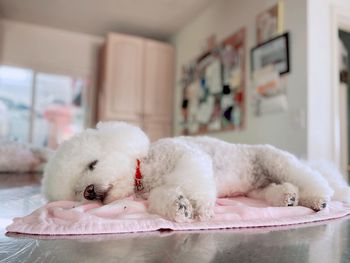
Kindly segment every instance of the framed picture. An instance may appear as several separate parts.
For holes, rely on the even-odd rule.
[[[256,36],[257,44],[260,44],[271,39],[279,34],[283,33],[283,19],[284,21],[283,12],[283,2],[279,1],[278,3],[269,9],[259,14],[256,18]]]
[[[269,65],[273,65],[280,75],[290,72],[290,63],[289,59],[290,55],[289,48],[289,33],[285,33],[285,34],[278,36],[255,47],[251,51],[251,65],[252,73]]]

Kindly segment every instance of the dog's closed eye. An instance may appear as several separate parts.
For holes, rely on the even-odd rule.
[[[96,165],[98,162],[98,160],[95,160],[91,162],[88,164],[88,168],[91,172],[92,171],[94,170]]]

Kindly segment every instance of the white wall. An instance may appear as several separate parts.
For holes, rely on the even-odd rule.
[[[290,32],[291,40],[291,73],[287,78],[287,86],[289,108],[287,112],[276,113],[257,118],[253,114],[250,81],[250,49],[256,44],[255,37],[255,19],[257,14],[273,6],[278,1],[274,0],[247,0],[243,1],[229,0],[220,0],[215,2],[201,13],[190,23],[174,36],[172,41],[176,48],[177,60],[175,115],[174,125],[176,135],[180,132],[179,122],[180,118],[181,88],[179,84],[182,65],[186,64],[200,54],[200,48],[207,37],[214,33],[219,42],[235,32],[243,26],[247,29],[246,33],[247,47],[246,56],[247,88],[246,105],[247,109],[246,130],[241,132],[225,132],[212,135],[229,141],[243,143],[269,143],[290,151],[300,156],[305,157],[307,153],[307,131],[304,123],[300,123],[294,118],[305,118],[307,106],[307,62],[306,41],[307,37],[306,24],[306,0],[285,0],[285,30]]]
[[[330,52],[331,48],[330,33],[330,8],[328,0],[321,1],[317,0],[308,0],[308,18],[307,22],[308,26],[308,36],[307,40],[308,58],[308,129],[308,157],[312,159],[324,159],[333,160],[333,149],[334,127],[332,120],[332,115],[333,111],[332,107],[331,76],[332,62]]]
[[[340,167],[341,159],[340,155],[341,151],[340,130],[340,109],[339,105],[340,101],[338,59],[338,22],[346,20],[350,31],[350,0],[308,0],[307,16],[308,18],[308,84],[308,133],[307,137],[308,155],[309,159],[327,159],[333,161]]]
[[[6,20],[1,20],[2,36],[0,63],[15,66],[30,68],[43,72],[69,75],[73,76],[88,77],[90,81],[89,94],[91,106],[93,108],[94,98],[94,92],[96,80],[98,52],[104,38],[78,33],[65,31],[57,29],[30,24]]]
[[[96,69],[96,61],[98,49],[103,42],[103,38],[79,33],[65,31],[57,29],[30,24],[6,20],[2,20],[3,31],[2,54],[2,63],[20,65],[42,70],[58,71],[62,73],[73,74],[83,74]]]

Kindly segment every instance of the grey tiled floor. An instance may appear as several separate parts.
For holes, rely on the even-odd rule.
[[[11,235],[5,233],[5,226],[10,223],[13,217],[26,215],[44,203],[39,191],[39,178],[31,175],[0,175],[0,262],[121,262],[234,262],[296,262],[300,263],[305,262],[350,262],[350,220],[346,218],[322,223],[317,225],[303,225],[296,228],[289,228],[277,230],[267,228],[232,230],[192,232],[158,232],[135,234],[79,236],[72,236],[56,239],[47,237]]]

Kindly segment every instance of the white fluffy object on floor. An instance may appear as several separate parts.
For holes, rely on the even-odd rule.
[[[52,150],[45,148],[36,147],[26,144],[10,140],[2,139],[0,142],[0,172],[10,172],[8,173],[17,172],[41,172],[45,163],[47,162],[52,153]]]

